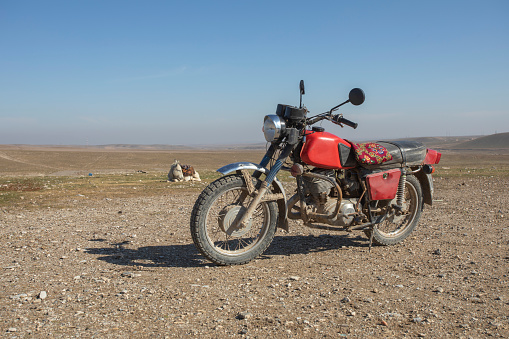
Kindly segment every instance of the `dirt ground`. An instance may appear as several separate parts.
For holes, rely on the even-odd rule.
[[[509,225],[508,221],[509,175],[479,176],[465,175],[436,176],[434,206],[425,208],[420,224],[414,233],[401,244],[390,247],[374,247],[368,253],[368,242],[363,234],[314,230],[291,221],[289,234],[279,230],[272,244],[262,257],[245,265],[229,267],[216,266],[204,260],[194,247],[189,230],[189,219],[193,204],[205,183],[189,187],[161,182],[161,190],[139,195],[96,194],[89,190],[84,194],[63,195],[53,206],[37,204],[37,192],[23,205],[17,204],[0,206],[0,337],[173,337],[320,338],[324,337],[371,338],[389,337],[464,338],[509,337]],[[141,184],[130,188],[142,190]]]

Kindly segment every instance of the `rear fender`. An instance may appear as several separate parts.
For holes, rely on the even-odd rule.
[[[424,203],[429,205],[432,206],[433,196],[434,190],[433,183],[433,179],[431,174],[427,174],[425,173],[421,170],[414,174],[419,181],[420,182],[423,194],[423,199]]]
[[[289,232],[289,226],[287,218],[287,214],[286,195],[283,187],[280,181],[276,177],[272,183],[272,192],[278,194],[276,193],[280,193],[283,195],[283,199],[276,200],[278,207],[278,216],[277,227],[281,228]],[[218,169],[217,172],[226,175],[235,171],[236,171],[240,174],[242,170],[254,170],[266,174],[270,171],[268,169],[257,164],[249,162],[238,162],[236,163],[228,164]]]

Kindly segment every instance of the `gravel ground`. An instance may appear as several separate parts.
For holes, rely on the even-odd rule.
[[[376,338],[383,337],[470,338],[509,337],[509,281],[508,224],[509,178],[437,178],[434,208],[426,208],[417,231],[402,244],[390,247],[375,247],[368,253],[368,242],[362,233],[330,232],[306,228],[292,221],[290,233],[278,232],[273,243],[262,257],[246,265],[230,267],[214,266],[202,258],[193,245],[189,231],[190,213],[198,192],[167,191],[166,195],[140,198],[100,198],[78,196],[68,201],[64,209],[46,208],[0,210],[0,335],[6,337],[123,337],[127,336],[150,337],[249,337],[253,338],[348,337]]]

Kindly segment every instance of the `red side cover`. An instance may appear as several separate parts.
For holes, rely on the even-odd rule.
[[[370,200],[379,200],[392,199],[396,196],[400,177],[401,173],[400,169],[393,169],[385,171],[368,175],[366,179],[369,188]]]

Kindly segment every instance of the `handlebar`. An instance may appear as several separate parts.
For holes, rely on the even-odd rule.
[[[308,125],[312,125],[320,121],[325,119],[330,121],[336,124],[342,124],[346,125],[355,129],[357,128],[358,124],[342,117],[340,114],[336,115],[330,115],[330,113],[329,112],[325,112],[314,117],[310,118],[307,119],[307,123]]]
[[[356,129],[358,125],[358,123],[353,122],[347,119],[346,119],[339,115],[335,115],[331,120],[332,122],[346,125],[353,128],[354,129]]]

